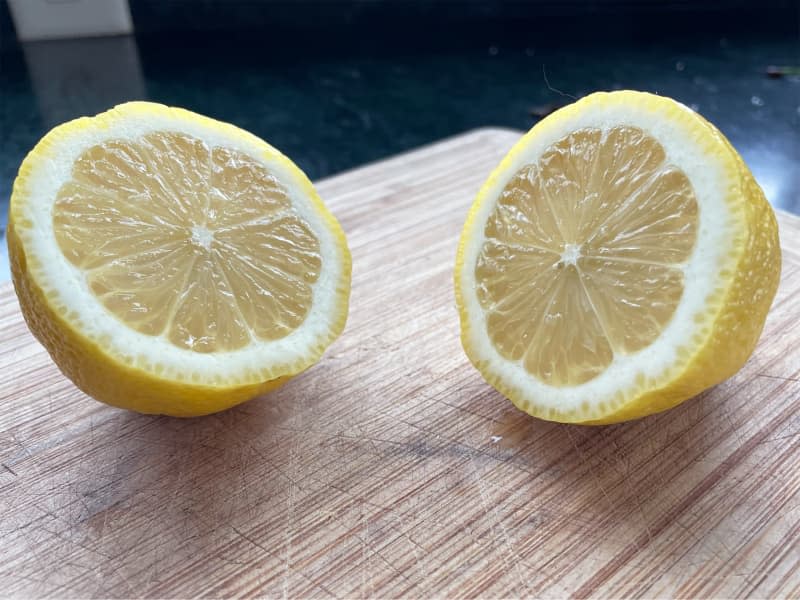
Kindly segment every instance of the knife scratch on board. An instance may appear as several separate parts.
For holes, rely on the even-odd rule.
[[[297,436],[294,436],[289,450],[289,472],[292,474],[287,476],[289,480],[288,488],[287,511],[287,522],[285,530],[285,539],[284,562],[282,588],[283,597],[287,600],[290,596],[290,574],[292,569],[291,564],[293,553],[293,546],[295,531],[295,506],[296,494],[298,486],[297,481],[298,470],[297,451]],[[302,428],[302,422],[298,425]]]
[[[497,513],[497,506],[492,504],[489,500],[486,487],[481,476],[474,455],[469,455],[469,462],[479,494],[484,515],[490,519],[495,543],[505,547],[506,552],[501,554],[507,570],[514,572],[521,589],[526,590],[526,595],[530,596],[534,595],[520,568],[520,558],[514,550],[508,533]]]
[[[591,467],[588,463],[585,455],[580,448],[573,436],[571,426],[567,425],[562,425],[561,427],[567,434],[579,458],[581,463]],[[592,475],[592,477],[603,495],[606,499],[609,507],[613,507],[614,504],[602,483],[593,468],[589,468],[589,471]]]
[[[779,376],[763,373],[757,373],[756,376],[761,377],[774,379],[793,382],[800,383],[800,378]]]

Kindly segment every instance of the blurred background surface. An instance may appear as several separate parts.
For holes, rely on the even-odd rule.
[[[742,154],[774,206],[800,214],[800,3],[796,0],[739,1],[573,0],[438,2],[415,0],[337,1],[185,0],[0,0],[0,225],[4,232],[12,183],[24,154],[54,125],[79,116],[94,114],[126,100],[145,99],[184,107],[246,128],[288,154],[313,180],[478,127],[496,126],[527,130],[549,112],[592,91],[633,88],[675,97],[716,124]],[[0,281],[8,279],[5,239],[0,246]]]

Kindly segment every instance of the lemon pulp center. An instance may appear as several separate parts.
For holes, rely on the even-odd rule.
[[[568,134],[546,149],[538,160],[519,169],[502,191],[484,229],[485,237],[475,268],[478,299],[484,311],[488,336],[495,349],[507,360],[520,362],[527,372],[551,386],[570,386],[584,383],[600,375],[617,356],[635,353],[650,345],[669,323],[684,291],[683,267],[690,258],[697,238],[698,206],[693,188],[684,172],[667,162],[664,149],[657,140],[635,127],[618,126],[607,129],[585,128]]]
[[[90,290],[109,311],[128,326],[146,335],[163,336],[178,347],[198,352],[231,351],[257,340],[275,340],[286,336],[302,324],[312,305],[313,285],[319,277],[322,264],[319,241],[307,223],[293,208],[285,188],[263,165],[242,152],[210,144],[183,133],[155,132],[134,140],[112,140],[90,147],[75,161],[71,179],[60,188],[53,209],[53,227],[61,252],[81,271]]]

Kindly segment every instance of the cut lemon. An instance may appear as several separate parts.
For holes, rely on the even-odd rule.
[[[562,422],[607,423],[631,419],[667,409],[732,375],[743,365],[756,344],[779,281],[780,254],[775,216],[746,166],[721,133],[694,112],[673,100],[635,91],[592,94],[541,121],[515,145],[480,190],[462,231],[455,270],[455,288],[465,352],[485,379],[521,409],[534,416]]]
[[[130,102],[92,118],[78,119],[58,127],[46,135],[24,160],[13,188],[7,236],[14,283],[27,324],[65,374],[84,392],[105,403],[146,413],[188,416],[217,412],[273,388],[316,362],[345,326],[350,284],[350,256],[343,232],[301,170],[267,143],[235,127],[183,110],[145,102]]]

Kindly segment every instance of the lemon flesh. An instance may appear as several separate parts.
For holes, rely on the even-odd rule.
[[[76,161],[71,179],[60,188],[53,209],[53,227],[61,252],[84,274],[88,286],[102,304],[128,326],[146,335],[163,335],[174,345],[197,352],[233,351],[250,343],[251,339],[271,340],[283,337],[301,325],[312,304],[312,285],[319,277],[321,262],[319,242],[305,221],[293,209],[285,189],[266,168],[244,154],[226,148],[212,147],[193,136],[158,131],[135,141],[113,140],[90,148]]]
[[[130,102],[99,115],[66,123],[49,132],[24,160],[14,185],[9,215],[8,242],[14,284],[26,322],[60,368],[83,391],[102,402],[142,412],[186,417],[220,411],[274,388],[313,365],[345,326],[350,288],[350,255],[342,230],[303,173],[290,160],[263,141],[235,127],[183,110],[145,102]]]
[[[696,239],[697,203],[686,174],[666,162],[665,152],[657,141],[635,128],[619,126],[604,132],[597,128],[577,130],[550,146],[537,162],[518,171],[504,189],[485,227],[485,240],[475,270],[480,302],[487,314],[487,329],[493,344],[505,359],[523,362],[524,368],[546,384],[562,386],[581,384],[599,375],[611,362],[615,353],[633,353],[653,343],[673,314],[683,292],[683,265],[690,255]]]
[[[635,418],[670,408],[737,372],[755,347],[780,277],[780,254],[775,216],[744,162],[720,132],[697,114],[672,100],[637,91],[592,94],[542,120],[509,152],[478,193],[461,235],[455,270],[455,287],[464,350],[485,379],[523,410],[535,416],[562,422],[609,423]]]

